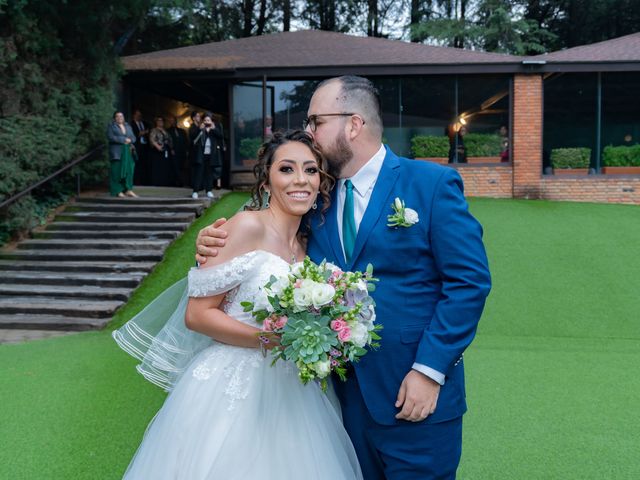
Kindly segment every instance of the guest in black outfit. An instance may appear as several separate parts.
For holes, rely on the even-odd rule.
[[[151,184],[157,186],[172,186],[171,173],[171,162],[170,155],[172,148],[171,138],[164,128],[164,120],[161,116],[154,119],[155,126],[151,131],[149,135],[149,141],[151,146],[149,158],[151,170]]]
[[[222,154],[223,136],[221,128],[214,123],[212,114],[208,112],[203,115],[203,120],[198,133],[191,142],[192,154],[192,184],[193,190],[192,197],[197,199],[199,190],[205,189],[208,198],[215,198],[212,191],[214,186],[219,183],[222,175]],[[190,137],[193,131],[190,128]]]
[[[459,132],[453,134],[450,138],[449,163],[467,163],[466,150],[464,143],[464,137],[467,132],[466,126],[461,126],[458,131]]]
[[[131,128],[137,140],[135,144],[137,159],[134,180],[135,185],[148,185],[150,180],[148,159],[149,153],[149,126],[148,122],[144,121],[142,113],[138,108],[133,112]]]
[[[172,142],[173,148],[171,158],[171,166],[172,174],[175,186],[184,186],[182,171],[184,170],[187,154],[187,147],[188,143],[187,134],[183,129],[179,128],[176,116],[170,115],[168,119],[169,128],[167,130]]]

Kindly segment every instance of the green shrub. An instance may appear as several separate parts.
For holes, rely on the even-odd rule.
[[[448,157],[450,145],[449,144],[449,140],[447,136],[417,135],[411,139],[411,151],[414,157],[417,158]]]
[[[603,164],[606,166],[640,166],[640,144],[629,146],[608,146],[603,149]]]
[[[495,134],[469,133],[464,136],[464,143],[467,157],[494,157],[499,156],[501,152],[502,140],[500,136]]]
[[[551,163],[554,169],[568,169],[587,168],[590,166],[591,148],[559,148],[551,150]]]
[[[257,154],[259,149],[263,143],[262,137],[249,137],[241,139],[239,149],[240,158],[245,159],[257,159]]]

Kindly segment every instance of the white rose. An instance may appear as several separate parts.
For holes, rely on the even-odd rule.
[[[264,290],[260,290],[255,299],[254,304],[254,311],[259,310],[266,310],[270,313],[274,311],[273,307],[269,301],[267,292]]]
[[[350,341],[355,345],[359,347],[364,347],[367,343],[369,339],[369,331],[367,327],[363,324],[357,323],[351,329],[351,336]]]
[[[405,222],[411,225],[412,225],[419,222],[419,218],[418,213],[414,210],[410,208],[406,208],[404,212],[404,218]]]
[[[323,378],[329,375],[331,371],[331,365],[329,360],[325,360],[327,361],[319,361],[314,364],[314,370],[318,376],[319,378]]]
[[[315,308],[319,308],[324,305],[328,304],[333,298],[335,294],[335,290],[333,286],[327,284],[323,284],[315,282],[311,290],[312,292],[312,301]]]
[[[293,299],[294,297],[294,303],[299,311],[304,310],[313,304],[313,287],[315,282],[306,279],[303,280],[298,288],[294,288]]]

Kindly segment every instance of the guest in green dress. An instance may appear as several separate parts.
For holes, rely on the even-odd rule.
[[[110,194],[113,196],[123,197],[127,196],[132,197],[138,197],[132,190],[133,186],[133,177],[135,166],[133,155],[133,148],[136,138],[129,124],[125,122],[124,116],[122,112],[115,112],[113,119],[107,130],[107,135],[109,143],[110,167]]]

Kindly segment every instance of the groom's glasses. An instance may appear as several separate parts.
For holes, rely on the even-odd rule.
[[[311,115],[304,119],[303,118],[302,127],[306,130],[308,126],[311,132],[315,133],[317,129],[317,119],[321,117],[330,116],[348,116],[359,115],[356,113],[328,113],[326,114],[317,114]],[[362,120],[363,126],[365,123],[364,118]]]

